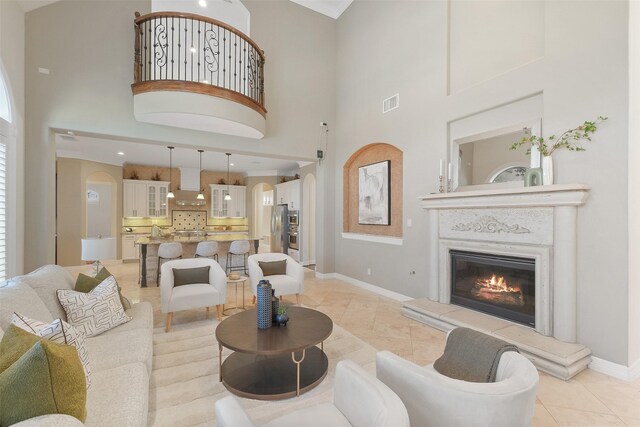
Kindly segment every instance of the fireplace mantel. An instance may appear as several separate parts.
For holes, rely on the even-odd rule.
[[[569,206],[579,206],[585,204],[588,196],[589,186],[581,184],[563,184],[557,185],[509,188],[429,194],[419,197],[422,207],[426,209],[486,208],[491,207],[497,208],[520,207]]]
[[[542,361],[537,366],[546,365],[546,370],[564,378],[574,375],[588,365],[590,350],[576,343],[577,337],[577,224],[578,208],[586,203],[589,193],[589,187],[580,183],[532,187],[489,189],[433,194],[419,197],[421,207],[429,212],[429,270],[425,292],[429,300],[443,307],[461,308],[451,305],[451,271],[450,250],[457,250],[536,259],[536,271],[535,332],[527,327],[516,325],[512,326],[527,336],[539,334],[541,338],[579,347],[576,360],[560,362],[540,351],[533,350],[530,354]],[[435,315],[414,314],[409,307],[403,312],[410,317],[424,320],[433,326],[448,329],[457,326],[455,322],[444,322]]]

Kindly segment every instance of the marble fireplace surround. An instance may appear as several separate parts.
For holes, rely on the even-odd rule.
[[[577,209],[587,201],[589,188],[584,185],[552,185],[546,186],[431,194],[419,198],[421,206],[429,212],[429,226],[430,266],[438,266],[430,270],[426,292],[428,297],[407,302],[403,308],[405,315],[443,330],[449,330],[457,326],[472,327],[514,343],[542,370],[564,379],[568,379],[586,367],[590,360],[590,349],[576,343],[577,331]],[[451,304],[450,272],[451,264],[449,251],[453,249],[474,252],[521,257],[535,259],[536,267],[536,295],[535,330],[531,328]]]

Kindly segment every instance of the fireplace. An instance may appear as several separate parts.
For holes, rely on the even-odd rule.
[[[451,264],[451,303],[463,306],[529,326],[535,327],[535,260],[531,259],[454,250],[450,250]]]

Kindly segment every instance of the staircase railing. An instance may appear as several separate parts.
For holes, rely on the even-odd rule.
[[[167,90],[193,92],[229,99],[243,104],[266,116],[264,93],[264,53],[255,42],[242,32],[220,21],[199,15],[175,12],[156,12],[141,16],[138,12],[134,21],[135,27],[134,82],[131,88],[134,94],[152,91]]]

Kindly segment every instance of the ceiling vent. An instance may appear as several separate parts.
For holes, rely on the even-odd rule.
[[[382,109],[383,114],[395,109],[399,107],[399,94],[396,94],[391,97],[384,100],[383,101],[383,111]]]

